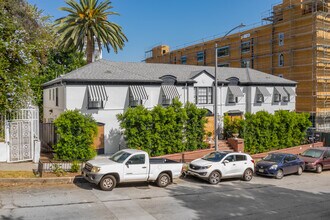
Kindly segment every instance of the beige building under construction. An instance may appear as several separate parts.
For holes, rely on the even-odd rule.
[[[330,4],[328,0],[284,0],[281,4],[273,6],[271,13],[263,19],[267,24],[254,28],[229,35],[225,37],[221,37],[171,51],[168,45],[162,45],[152,48],[152,50],[146,52],[146,63],[160,63],[181,64],[214,66],[215,62],[215,54],[217,54],[218,66],[223,67],[247,67],[255,69],[271,74],[283,77],[298,82],[296,102],[296,112],[309,112],[312,120],[318,131],[330,131],[330,16],[329,12]],[[219,45],[215,53],[215,44]]]

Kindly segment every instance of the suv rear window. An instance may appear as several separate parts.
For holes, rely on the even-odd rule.
[[[243,161],[247,160],[246,155],[236,155],[236,161]]]

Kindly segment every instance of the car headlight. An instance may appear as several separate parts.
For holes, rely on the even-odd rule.
[[[273,165],[268,169],[275,170],[278,168],[278,165]]]
[[[206,166],[202,166],[201,169],[207,169],[211,167],[213,165],[210,165]]]
[[[91,171],[92,173],[96,173],[100,171],[100,167],[94,166],[93,167]]]

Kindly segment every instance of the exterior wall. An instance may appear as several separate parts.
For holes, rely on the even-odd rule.
[[[264,72],[289,79],[298,82],[297,88],[296,109],[299,112],[308,112],[316,115],[319,120],[319,124],[315,125],[320,129],[325,125],[330,131],[330,101],[327,100],[330,95],[330,68],[328,64],[330,60],[330,30],[329,32],[330,18],[329,14],[330,8],[330,2],[319,0],[282,0],[281,4],[275,5],[269,18],[270,24],[265,25],[229,35],[224,39],[220,38],[188,46],[177,50],[171,51],[167,47],[168,53],[156,53],[146,59],[146,63],[162,63],[181,64],[181,56],[187,56],[187,64],[196,65],[204,65],[213,66],[215,58],[214,51],[215,42],[219,47],[230,46],[229,56],[218,57],[218,64],[229,64],[230,67],[241,67],[241,61],[248,59],[251,60],[250,67]],[[251,41],[251,45],[250,52],[245,53],[241,53],[241,42]],[[197,51],[205,51],[205,58],[203,62],[197,62]],[[279,55],[284,54],[284,66],[279,66]],[[284,40],[283,44],[279,44],[279,34],[284,34]]]
[[[49,88],[43,90],[43,106],[44,118],[44,122],[49,122],[53,120],[59,116],[64,110],[66,108],[65,105],[66,100],[65,99],[65,87],[61,85],[62,86],[56,86]],[[56,107],[56,87],[58,90],[58,104]]]
[[[83,113],[92,115],[94,119],[98,122],[104,123],[104,149],[106,154],[111,154],[125,147],[125,144],[122,138],[122,133],[117,120],[116,115],[124,112],[129,106],[129,85],[104,85],[108,96],[108,100],[103,109],[88,109],[88,94],[87,85],[68,85],[59,89],[61,95],[66,95],[59,100],[64,100],[65,102],[60,101],[59,108],[62,112],[65,110],[72,110],[77,109]],[[228,103],[228,86],[219,85],[218,90],[218,110],[220,116],[223,116],[227,111],[236,110],[240,111],[244,114],[249,108],[253,113],[262,110],[266,110],[272,113],[278,109],[295,110],[294,96],[291,101],[291,102],[286,105],[275,105],[271,102],[272,98],[266,99],[265,103],[261,106],[253,105],[256,88],[255,86],[248,87],[246,86],[240,86],[240,89],[244,92],[244,97],[238,97],[238,103]],[[196,82],[194,86],[177,86],[177,89],[180,95],[180,101],[184,103],[188,101],[195,103],[194,96],[194,87],[213,87],[213,77],[210,77],[207,73],[203,73],[194,78]],[[145,107],[150,109],[159,104],[161,104],[162,95],[161,90],[161,84],[157,85],[144,85],[145,88],[148,95],[148,100],[145,100],[143,104]],[[52,114],[49,113],[49,109],[55,109],[53,99],[47,101],[49,89],[45,89],[44,94],[45,105],[44,117],[47,122],[50,118],[54,119],[59,116],[60,111],[53,110]],[[198,108],[205,108],[214,113],[214,104],[198,104]],[[274,87],[268,87],[269,92],[273,94]],[[250,103],[251,107],[247,108],[248,103]],[[252,100],[252,102],[247,102],[246,100]],[[252,94],[251,99],[247,98]]]
[[[8,145],[4,142],[0,142],[0,162],[7,162],[9,153],[8,150]]]

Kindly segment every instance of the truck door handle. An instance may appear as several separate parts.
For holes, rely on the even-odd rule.
[[[143,168],[142,166],[143,169],[148,168],[144,166]]]

